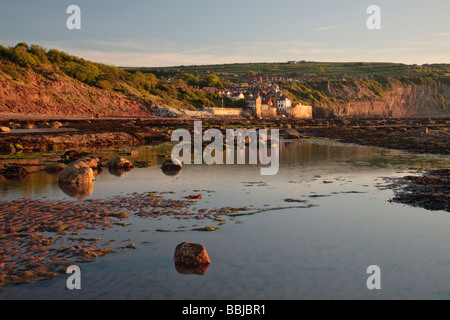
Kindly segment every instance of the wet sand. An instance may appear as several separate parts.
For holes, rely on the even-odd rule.
[[[194,221],[209,219],[214,222],[226,223],[220,216],[238,212],[245,212],[249,208],[234,208],[198,209],[194,207],[197,202],[190,200],[176,200],[164,198],[164,193],[151,192],[143,194],[135,194],[103,200],[69,201],[53,201],[26,199],[21,199],[9,201],[0,201],[0,288],[13,284],[28,283],[37,280],[51,278],[64,273],[67,267],[76,263],[93,261],[100,256],[120,250],[134,249],[135,245],[131,240],[125,244],[116,244],[117,239],[103,239],[97,236],[85,237],[81,233],[88,230],[100,232],[109,229],[127,227],[130,223],[126,220],[132,216],[159,220],[165,217]],[[204,231],[214,231],[218,227],[210,227],[196,228],[192,226],[191,230]],[[156,229],[161,232],[180,231],[173,230]]]

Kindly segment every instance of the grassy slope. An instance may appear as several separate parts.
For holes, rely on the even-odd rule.
[[[60,86],[67,86],[73,88],[73,93],[70,88],[63,96],[58,92],[49,92],[55,100],[71,100],[75,103],[80,102],[74,89],[81,87],[82,84],[91,88],[97,92],[103,92],[105,96],[113,95],[134,101],[141,100],[144,104],[153,105],[170,106],[176,108],[188,108],[195,109],[195,106],[212,105],[211,100],[202,92],[185,89],[176,90],[164,79],[159,79],[151,73],[144,74],[139,72],[131,73],[119,68],[89,61],[55,50],[47,50],[35,45],[29,46],[23,42],[13,47],[6,48],[0,45],[0,80],[6,81],[12,87],[29,89],[33,84],[31,79],[43,80],[35,83],[35,89],[48,90],[56,82],[60,82]],[[101,108],[114,109],[113,105],[104,104],[97,107]],[[45,78],[48,82],[43,81]]]

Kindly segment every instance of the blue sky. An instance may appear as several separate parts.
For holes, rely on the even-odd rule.
[[[9,47],[21,42],[40,45],[46,48],[55,48],[86,59],[118,66],[148,66],[193,65],[250,62],[280,62],[290,60],[400,62],[409,64],[436,63],[450,63],[450,0],[318,0],[314,1],[292,0],[239,0],[224,1],[210,0],[90,0],[42,0],[38,1],[2,0],[0,6],[0,44]],[[70,30],[66,28],[67,7],[74,4],[81,8],[81,30]],[[381,30],[369,30],[365,24],[370,15],[365,12],[369,5],[378,5],[381,10]]]

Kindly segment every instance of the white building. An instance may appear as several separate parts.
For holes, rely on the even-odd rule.
[[[277,106],[277,111],[279,114],[284,113],[288,110],[286,109],[289,108],[292,106],[292,102],[289,98],[285,96],[282,96],[277,99],[277,103],[276,108]]]

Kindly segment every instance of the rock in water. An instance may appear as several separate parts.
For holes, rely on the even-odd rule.
[[[298,139],[300,138],[300,134],[297,130],[289,128],[285,130],[284,135],[284,139]]]
[[[130,169],[134,168],[134,166],[131,162],[126,159],[119,156],[116,157],[112,159],[107,163],[107,167],[110,169],[116,170],[119,169]]]
[[[89,163],[82,160],[78,160],[73,162],[63,169],[60,174],[58,179],[59,183],[65,184],[78,185],[78,186],[87,185],[91,184],[95,179],[93,170],[89,164]],[[90,158],[86,160],[91,160]]]
[[[181,170],[183,166],[181,162],[177,159],[172,158],[167,160],[163,163],[161,168],[164,174],[169,175],[177,175]]]
[[[98,164],[99,159],[93,158],[85,158],[73,162],[63,169],[59,175],[58,180],[58,184],[61,190],[68,195],[76,198],[81,199],[92,194],[93,192],[93,186],[95,179],[93,168],[99,165]]]
[[[29,170],[19,165],[15,165],[13,166],[9,166],[4,169],[0,172],[5,178],[13,180],[20,180],[24,178],[31,173]]]
[[[208,255],[204,246],[200,244],[196,244],[187,242],[183,242],[176,247],[174,255],[174,259],[175,263],[181,265],[194,267],[202,265],[210,265],[210,259]]]

